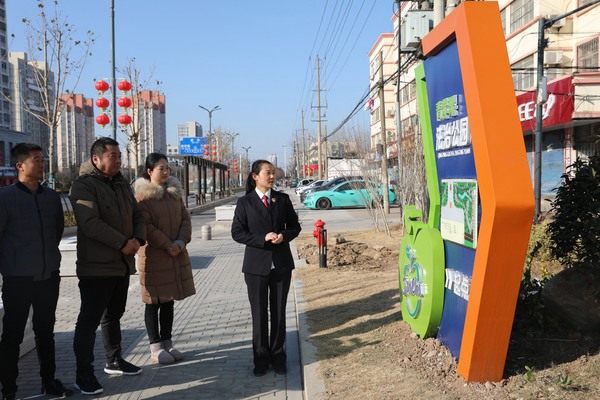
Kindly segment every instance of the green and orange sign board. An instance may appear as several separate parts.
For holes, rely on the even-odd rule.
[[[407,206],[404,219],[408,231],[401,243],[399,267],[403,317],[421,337],[437,336],[458,359],[458,372],[468,381],[498,381],[502,377],[534,209],[534,201],[505,42],[497,2],[467,2],[460,5],[423,39],[423,53],[426,59],[416,70],[417,91],[423,140],[430,205],[427,224],[421,223],[419,210]]]

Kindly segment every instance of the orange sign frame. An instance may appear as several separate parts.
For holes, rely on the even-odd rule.
[[[481,203],[481,221],[458,366],[458,373],[468,381],[500,381],[502,377],[535,207],[533,194],[507,51],[496,2],[463,2],[422,40],[423,52],[426,57],[433,56],[451,42],[456,40],[471,131],[473,150]]]

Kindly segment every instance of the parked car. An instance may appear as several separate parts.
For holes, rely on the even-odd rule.
[[[304,179],[299,179],[296,185],[296,188],[298,188],[302,186],[305,186],[311,183],[311,182],[315,180],[312,178],[302,178]]]
[[[376,198],[372,196],[373,189],[369,190],[369,184],[363,180],[353,180],[340,183],[329,190],[323,190],[307,194],[303,203],[306,208],[320,209],[324,209],[348,207],[365,207],[374,205],[374,203],[383,201],[382,185],[378,185]],[[389,203],[393,205],[396,201],[396,196],[394,192],[389,189]]]
[[[300,198],[301,201],[303,201],[305,195],[305,191],[312,188],[321,186],[325,181],[323,180],[316,180],[305,186],[300,187],[296,189],[296,193]]]
[[[298,183],[298,184],[294,190],[295,191],[297,196],[300,196],[300,191],[307,187],[312,183],[314,182],[314,179],[303,179],[302,181]]]
[[[304,192],[305,196],[311,193],[324,190],[329,190],[331,189],[340,183],[347,181],[356,180],[363,180],[362,176],[341,176],[339,177],[333,178],[323,183],[322,185],[310,188],[307,188]]]

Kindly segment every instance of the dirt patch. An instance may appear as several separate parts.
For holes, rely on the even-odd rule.
[[[299,257],[307,260],[307,265],[297,269],[297,278],[303,282],[304,297],[308,304],[307,316],[311,338],[317,349],[317,356],[320,363],[319,372],[325,384],[325,399],[396,399],[400,398],[477,400],[484,399],[587,399],[600,398],[600,357],[597,353],[600,346],[598,335],[585,336],[558,326],[549,330],[547,325],[535,320],[524,310],[519,309],[511,338],[503,380],[499,382],[473,383],[467,384],[456,372],[456,361],[445,346],[435,339],[419,339],[401,318],[398,283],[398,248],[402,233],[396,229],[391,236],[372,231],[343,233],[329,238],[327,268],[320,268],[315,238],[307,234],[301,235],[296,241]]]

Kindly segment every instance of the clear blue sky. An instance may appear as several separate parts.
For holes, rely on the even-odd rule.
[[[132,57],[143,78],[150,76],[162,83],[158,89],[166,95],[167,143],[176,144],[176,128],[178,124],[193,120],[203,124],[204,132],[208,132],[208,114],[197,105],[211,109],[218,104],[222,109],[212,113],[212,127],[239,133],[235,141],[236,150],[250,146],[249,159],[264,158],[273,153],[278,153],[279,165],[283,166],[284,144],[287,157],[291,154],[295,133],[301,129],[300,109],[304,109],[306,133],[315,136],[317,131],[316,122],[315,97],[316,79],[315,58],[321,58],[321,74],[322,102],[328,131],[332,131],[352,110],[368,89],[369,68],[368,53],[381,33],[393,31],[391,20],[395,8],[393,0],[334,0],[272,1],[144,0],[115,0],[116,68],[123,68]],[[83,38],[86,30],[94,31],[96,42],[75,92],[96,99],[94,79],[111,77],[110,1],[59,0],[59,8],[77,31],[75,37]],[[23,18],[36,21],[39,13],[36,0],[6,0],[9,51],[26,51]],[[347,124],[348,128],[364,131],[369,130],[369,113],[362,110]],[[96,128],[96,135],[111,136],[113,130]],[[46,7],[53,7],[53,1],[46,0]]]

